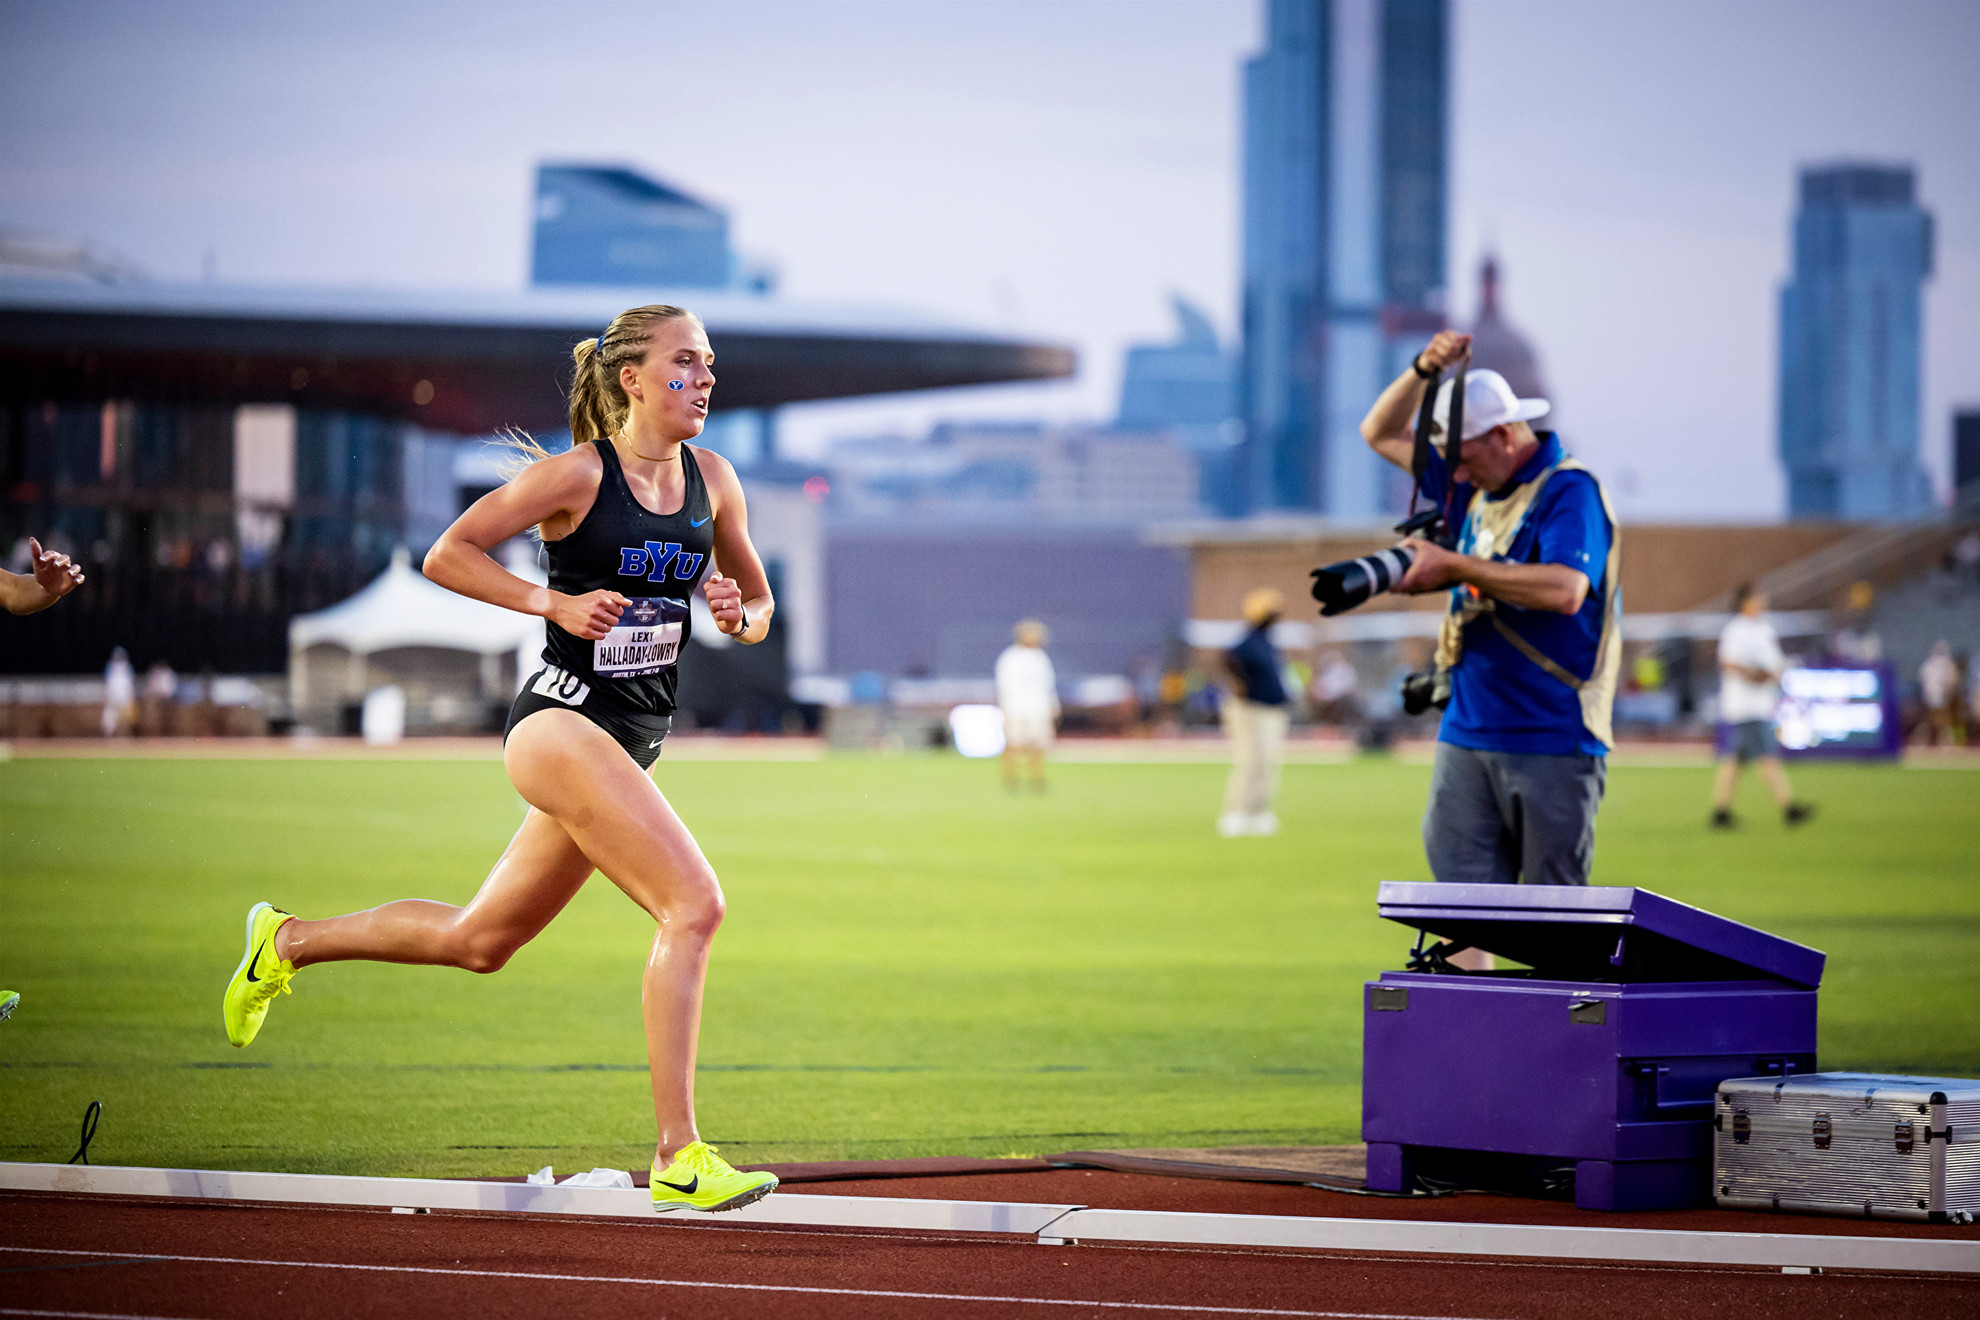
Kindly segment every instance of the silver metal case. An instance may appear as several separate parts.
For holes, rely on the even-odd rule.
[[[1725,1080],[1718,1085],[1713,1127],[1715,1200],[1723,1207],[1786,1210],[1937,1222],[1971,1223],[1980,1213],[1980,1081],[1840,1072]]]

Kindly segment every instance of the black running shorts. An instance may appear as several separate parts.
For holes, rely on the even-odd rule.
[[[522,719],[540,710],[562,709],[575,711],[611,735],[643,770],[649,770],[660,753],[661,745],[671,726],[671,716],[657,716],[630,710],[608,700],[592,686],[555,667],[548,667],[528,679],[512,704],[504,733],[504,741]]]

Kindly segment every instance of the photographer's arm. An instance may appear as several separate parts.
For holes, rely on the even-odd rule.
[[[1415,419],[1427,382],[1412,368],[1404,371],[1386,388],[1362,421],[1360,431],[1367,443],[1382,457],[1406,471],[1411,468]],[[1440,370],[1460,359],[1472,340],[1470,335],[1447,330],[1439,333],[1416,359],[1427,369]]]
[[[1514,564],[1487,560],[1454,552],[1415,537],[1403,543],[1416,553],[1410,569],[1393,590],[1410,595],[1461,584],[1475,587],[1484,595],[1521,608],[1573,614],[1582,607],[1592,584],[1581,571],[1559,563]]]

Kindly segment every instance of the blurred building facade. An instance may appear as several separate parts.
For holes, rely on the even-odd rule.
[[[1361,415],[1429,332],[1441,327],[1445,284],[1449,17],[1447,0],[1268,0],[1266,49],[1245,68],[1242,413],[1245,425],[1240,512],[1287,509],[1358,521],[1379,517],[1393,506],[1395,486],[1357,432]]]
[[[697,289],[745,287],[767,292],[767,275],[745,272],[730,244],[727,213],[674,187],[629,168],[578,164],[546,164],[539,167],[536,182],[531,282],[538,285],[579,285]]]
[[[1125,432],[1166,432],[1196,459],[1200,502],[1213,511],[1230,515],[1243,512],[1243,490],[1239,465],[1243,427],[1238,414],[1239,356],[1221,342],[1207,315],[1178,296],[1172,302],[1178,325],[1177,337],[1167,344],[1134,344],[1127,349],[1116,428]]]
[[[279,673],[286,666],[288,620],[345,599],[383,571],[399,545],[420,554],[466,504],[502,480],[484,441],[498,427],[517,426],[558,447],[572,347],[630,304],[690,301],[724,354],[723,386],[710,444],[766,456],[773,410],[790,402],[1071,375],[1071,350],[982,332],[902,309],[821,307],[781,299],[739,273],[720,211],[624,170],[555,166],[539,177],[537,283],[513,293],[435,293],[366,289],[288,289],[160,283],[84,245],[10,238],[0,244],[0,557],[22,569],[30,534],[81,561],[90,581],[72,600],[0,630],[0,674],[95,673],[119,644],[144,668],[160,660],[183,672]],[[782,550],[794,592],[823,601],[814,536]],[[786,609],[792,663],[822,664],[822,620]],[[785,649],[748,648],[753,666]],[[703,684],[711,709],[728,698]]]
[[[1956,491],[1965,491],[1969,486],[1980,485],[1980,410],[1956,412],[1953,421],[1953,478]]]
[[[1789,517],[1887,521],[1915,515],[1931,503],[1930,483],[1919,462],[1922,284],[1932,271],[1933,219],[1916,201],[1914,170],[1905,166],[1849,163],[1807,168],[1800,175],[1791,278],[1782,291],[1779,378],[1779,449],[1786,472]]]

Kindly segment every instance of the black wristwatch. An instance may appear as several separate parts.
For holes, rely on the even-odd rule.
[[[1411,367],[1412,371],[1421,379],[1426,380],[1432,379],[1437,373],[1433,371],[1426,371],[1421,364],[1421,353],[1412,358]]]

